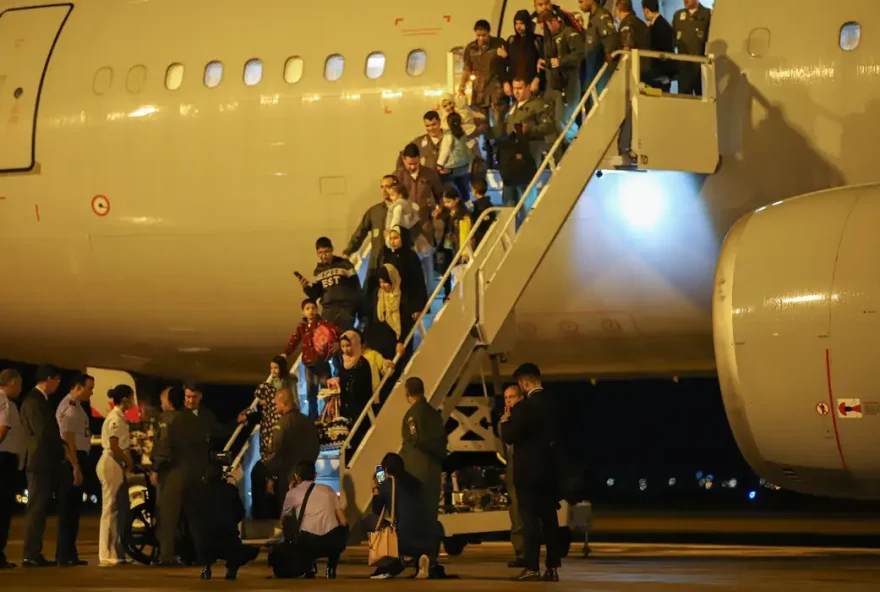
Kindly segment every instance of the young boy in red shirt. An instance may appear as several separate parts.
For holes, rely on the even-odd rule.
[[[317,397],[321,380],[326,380],[331,374],[329,360],[331,356],[339,351],[339,342],[342,332],[337,326],[325,320],[318,315],[317,303],[308,297],[302,303],[303,319],[289,340],[283,354],[289,360],[290,356],[301,346],[302,354],[302,362],[306,369],[308,396],[308,416],[313,420],[317,419],[318,414],[317,403]]]

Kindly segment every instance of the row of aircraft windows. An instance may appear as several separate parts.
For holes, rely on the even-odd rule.
[[[367,55],[364,73],[367,79],[378,80],[385,72],[386,58],[383,52],[374,52]],[[427,65],[427,52],[417,48],[408,54],[406,62],[406,71],[409,76],[418,77],[425,73]],[[326,58],[324,66],[324,77],[327,81],[334,82],[341,79],[345,71],[345,58],[339,54],[333,54]],[[293,56],[286,60],[283,71],[283,79],[290,84],[295,84],[303,78],[305,65],[303,57]],[[254,86],[260,83],[263,77],[263,61],[255,57],[244,64],[243,81],[246,86]],[[206,87],[215,88],[222,82],[224,75],[224,64],[220,61],[211,61],[205,66],[203,81]],[[146,67],[138,64],[130,69],[126,78],[126,89],[132,93],[141,92],[146,80]],[[165,75],[165,87],[173,92],[182,86],[186,67],[180,63],[173,63],[167,69]],[[113,81],[113,70],[106,66],[97,71],[93,83],[93,89],[96,94],[101,95],[108,91]],[[455,60],[455,74],[460,75],[462,67],[462,47],[452,49]]]

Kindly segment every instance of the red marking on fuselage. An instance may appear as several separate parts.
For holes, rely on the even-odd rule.
[[[35,204],[35,210],[36,218],[39,223],[40,220],[40,216],[39,205],[37,204]]]
[[[838,426],[836,419],[836,413],[831,412],[831,414],[836,443],[843,470],[848,470],[841,444]],[[835,408],[833,397],[830,361],[830,350],[826,349],[825,353],[827,384],[829,397],[829,401],[831,409]]]
[[[404,19],[399,17],[395,19],[394,25],[396,26],[404,20]]]
[[[447,23],[451,22],[451,15],[444,15],[443,17],[447,22]]]

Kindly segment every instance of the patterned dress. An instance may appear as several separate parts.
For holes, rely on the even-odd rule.
[[[264,463],[271,452],[273,444],[274,429],[278,422],[280,417],[275,408],[274,399],[277,391],[285,385],[284,381],[273,379],[270,380],[260,385],[255,392],[255,397],[259,399],[260,406],[259,408],[262,414],[260,426],[260,453],[261,459]]]

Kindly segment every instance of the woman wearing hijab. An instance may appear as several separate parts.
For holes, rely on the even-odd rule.
[[[387,359],[393,359],[396,355],[405,353],[404,343],[414,324],[411,311],[412,307],[407,305],[401,290],[401,277],[399,271],[393,264],[386,263],[378,270],[379,286],[376,301],[376,315],[370,326],[370,331],[368,339],[374,349]]]
[[[355,422],[372,396],[372,370],[368,361],[363,355],[362,341],[359,333],[353,330],[344,333],[340,340],[340,344],[342,352],[342,363],[338,379],[340,388],[341,414]]]
[[[395,226],[389,233],[389,247],[384,248],[382,263],[390,263],[396,268],[400,276],[400,289],[402,297],[402,313],[412,317],[421,313],[428,301],[428,288],[425,283],[425,277],[418,254],[411,247],[410,233]]]

